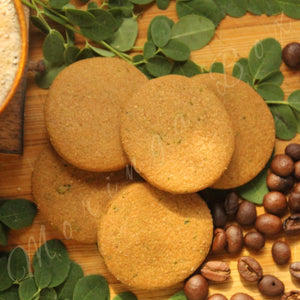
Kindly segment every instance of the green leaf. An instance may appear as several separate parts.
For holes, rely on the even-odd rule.
[[[196,50],[201,48],[207,44],[211,40],[213,36],[215,31],[215,27],[212,21],[203,16],[195,15],[188,15],[183,17],[173,26],[172,31],[172,39],[180,41],[184,43],[192,50]]]
[[[24,249],[20,247],[15,247],[10,253],[8,260],[7,268],[8,268],[9,275],[14,281],[19,282],[23,280],[25,278],[29,271],[29,259]]]
[[[8,257],[6,256],[2,256],[4,257],[0,257],[0,291],[4,291],[10,288],[13,284],[13,280],[10,276],[8,270]]]
[[[17,285],[13,285],[8,289],[4,291],[0,292],[0,300],[20,300],[18,292],[18,287]]]
[[[291,107],[295,110],[299,112],[300,112],[300,90],[295,90],[297,91],[292,92],[289,96],[287,100]]]
[[[247,83],[252,86],[253,86],[253,78],[250,72],[248,61],[248,59],[246,58],[240,58],[235,64],[232,73],[233,76]]]
[[[243,198],[249,201],[258,205],[262,205],[264,195],[268,193],[269,191],[266,183],[266,179],[268,174],[267,168],[264,168],[256,177],[249,182],[242,186],[236,189],[237,193]]]
[[[297,133],[300,133],[300,112],[296,110],[293,110],[293,113],[295,117],[297,125],[297,128],[296,129]]]
[[[223,74],[225,73],[225,69],[223,63],[219,62],[215,62],[211,65],[210,70],[210,72],[215,73],[223,73]]]
[[[190,49],[183,43],[177,40],[171,40],[162,48],[161,49],[162,53],[167,57],[176,61],[185,61],[189,58],[190,54]]]
[[[0,221],[8,227],[12,229],[20,229],[31,225],[37,212],[37,208],[35,204],[29,200],[21,199],[15,199],[13,200],[7,200],[0,208]]]
[[[155,17],[152,21],[150,26],[151,35],[153,43],[158,47],[163,47],[167,44],[171,37],[171,27],[168,22],[165,18]]]
[[[233,17],[241,17],[246,14],[248,5],[247,0],[227,0],[227,5],[226,10],[227,14]]]
[[[289,140],[295,137],[297,130],[297,121],[293,112],[289,106],[288,105],[280,104],[270,104],[269,107],[273,115],[274,121],[275,122],[276,134],[277,138],[285,140]]]
[[[250,71],[253,77],[258,80],[262,79],[271,73],[278,70],[281,64],[282,59],[281,56],[281,47],[278,41],[272,38],[267,38],[257,43],[251,50],[249,56],[249,65]]]
[[[175,294],[171,297],[170,296],[169,300],[188,300],[188,299],[185,294],[184,291],[179,291],[179,292]]]
[[[19,288],[19,296],[21,300],[31,300],[34,295],[37,291],[38,290],[35,283],[34,279],[31,277],[29,277],[21,282]]]
[[[276,0],[276,1],[279,5],[285,14],[291,18],[300,19],[300,4],[299,0]]]
[[[113,47],[118,50],[122,52],[125,52],[131,50],[135,43],[137,37],[138,31],[138,25],[136,19],[132,18],[124,18],[122,23],[121,25],[111,38],[110,38],[106,41]]]
[[[66,11],[65,9],[66,16],[70,21],[71,23],[80,27],[87,27],[92,26],[96,23],[96,19],[94,15],[87,11],[85,11],[77,9],[67,9]]]
[[[120,293],[113,298],[112,300],[138,300],[138,299],[135,294],[134,294],[131,292],[123,292],[121,293]]]
[[[190,60],[185,61],[187,62],[175,62],[172,72],[172,74],[176,74],[185,76],[190,77],[194,76],[201,73],[199,66],[192,61]]]
[[[72,45],[72,47],[75,43],[75,35],[74,31],[73,31],[69,29],[65,29],[67,43],[69,47],[70,46]]]
[[[269,74],[264,78],[259,81],[259,83],[273,83],[279,85],[281,85],[284,79],[284,77],[281,71],[277,70]]]
[[[52,288],[46,288],[48,289],[43,289],[40,293],[40,297],[37,299],[42,300],[54,300],[58,299],[57,296],[56,291]],[[67,299],[66,297],[65,299]]]
[[[61,284],[67,277],[69,272],[70,266],[70,261],[68,253],[65,247],[61,241],[57,240],[49,240],[37,250],[33,258],[33,264],[34,272],[35,276],[42,274],[41,269],[44,269],[43,272],[48,272],[51,276],[51,280],[47,287],[55,287]]]
[[[78,47],[70,45],[71,46],[67,46],[67,49],[66,47],[64,55],[65,57],[65,62],[68,66],[69,65],[75,62],[77,56],[80,51],[80,49]]]
[[[170,28],[172,28],[174,24],[174,21],[167,17],[163,15],[158,15],[160,16],[155,16],[151,21],[148,27],[147,33],[147,37],[148,41],[152,41],[153,43],[152,35],[151,30],[152,32],[152,24],[158,20],[164,20],[168,23]]]
[[[56,30],[52,29],[48,35],[46,37],[43,44],[43,50],[44,58],[50,63],[57,66],[63,64],[64,60],[64,51],[65,49],[64,44],[65,42],[63,36]]]
[[[217,5],[223,14],[226,15],[227,0],[214,0],[214,1]]]
[[[31,15],[30,18],[31,23],[37,28],[44,33],[47,34],[49,33],[49,29],[48,28],[37,16]]]
[[[68,299],[73,299],[73,292],[76,284],[78,280],[84,276],[82,268],[77,264],[75,262],[71,261],[69,274],[68,275],[67,279],[60,285],[56,288],[57,295],[59,300]]]
[[[273,0],[265,0],[266,9],[265,12],[268,16],[276,15],[280,13],[281,12],[281,8],[277,2]]]
[[[103,57],[113,57],[116,55],[112,52],[101,48],[99,48],[89,45],[89,47],[92,51],[98,55],[102,56]]]
[[[147,41],[144,45],[144,49],[143,54],[144,52],[144,58],[147,60],[152,57],[156,54],[157,49],[155,45],[152,41]]]
[[[50,272],[49,272],[47,268],[37,268],[34,273],[35,277],[35,281],[37,286],[41,289],[48,287],[52,280],[52,276]]]
[[[79,52],[76,57],[76,61],[78,61],[84,59],[91,58],[95,57],[94,51],[92,50],[90,46],[87,48],[82,48]]]
[[[7,245],[8,239],[8,229],[4,224],[0,222],[0,245],[5,246]]]
[[[146,64],[146,67],[149,73],[155,77],[158,77],[170,74],[172,69],[172,63],[167,59],[161,56],[160,56],[157,55],[151,58],[150,58]]]
[[[216,26],[220,23],[220,22],[225,16],[225,14],[218,6],[213,0],[179,0],[177,1],[176,2],[176,9],[177,15],[181,18],[187,15],[191,15],[192,14],[204,16],[213,21]]]
[[[92,1],[91,0],[88,4],[87,8],[88,10],[98,8],[98,4],[96,2]]]
[[[48,17],[53,21],[59,24],[64,26],[65,25],[67,24],[67,21],[63,18],[59,16],[46,7],[43,7],[43,11],[42,9],[44,15]]]
[[[148,4],[154,1],[155,0],[130,0],[131,2],[135,4],[142,5]]]
[[[171,0],[156,0],[156,4],[159,9],[164,10],[168,8],[170,1]]]
[[[108,300],[109,298],[109,290],[107,282],[105,278],[99,275],[90,275],[82,278],[78,280],[75,287],[73,296],[73,300]]]
[[[64,6],[70,2],[70,0],[49,0],[49,3],[52,8],[59,9],[63,8],[63,6]]]
[[[261,15],[265,13],[266,9],[266,5],[265,0],[250,0],[252,1],[248,1],[248,5],[247,10],[253,14],[256,15]]]
[[[37,85],[41,88],[46,89],[48,89],[57,75],[59,74],[59,72],[63,70],[67,65],[61,65],[63,66],[53,67],[51,68],[42,73],[37,73],[35,78],[36,80]]]
[[[283,100],[284,96],[284,93],[282,89],[281,89],[279,85],[272,83],[267,83],[269,82],[265,83],[261,83],[256,86],[255,85],[255,89],[260,96],[266,100],[272,100],[279,101]]]

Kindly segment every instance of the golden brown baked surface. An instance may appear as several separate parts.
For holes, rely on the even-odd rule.
[[[234,152],[230,163],[227,169],[219,180],[212,185],[213,188],[226,189],[233,188],[244,184],[252,179],[264,168],[272,153],[275,141],[275,128],[272,115],[267,105],[258,93],[251,87],[247,84],[231,76],[217,73],[208,73],[195,76],[191,79],[198,83],[199,87],[205,85],[217,95],[222,101],[232,121],[233,128],[235,135],[235,141]]]
[[[63,158],[77,167],[84,170],[102,172],[119,170],[125,167],[128,162],[122,148],[119,133],[119,115],[122,105],[141,84],[147,81],[146,77],[138,69],[118,58],[108,58],[98,57],[79,61],[65,68],[56,78],[51,86],[45,105],[45,117],[46,125],[52,145]]]
[[[229,163],[233,152],[234,138],[230,119],[221,101],[208,89],[196,83],[189,78],[178,75],[169,75],[148,81],[138,90],[134,94],[131,100],[125,104],[121,120],[121,136],[124,149],[135,169],[150,183],[160,189],[175,193],[188,193],[203,189],[213,184],[222,174]]]
[[[98,239],[98,247],[110,272],[124,283],[132,287],[143,289],[156,289],[171,286],[186,279],[203,261],[206,257],[211,246],[213,226],[210,212],[205,202],[196,193],[192,194],[175,195],[158,190],[147,183],[134,183],[122,189],[110,203],[107,213],[100,220]]]

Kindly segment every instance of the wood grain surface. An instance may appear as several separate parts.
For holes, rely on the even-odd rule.
[[[214,38],[207,46],[200,50],[192,52],[192,58],[195,62],[208,68],[214,61],[221,61],[225,66],[226,72],[231,73],[234,62],[243,57],[247,57],[252,46],[258,41],[264,38],[275,37],[283,46],[289,42],[300,40],[299,34],[300,30],[300,20],[294,20],[282,15],[270,17],[264,16],[255,16],[248,14],[241,18],[226,17],[217,29]],[[24,155],[16,155],[0,154],[0,198],[23,198],[32,199],[31,192],[31,175],[34,162],[40,150],[47,141],[47,136],[44,124],[43,104],[48,91],[36,87],[33,74],[28,73],[27,80],[24,132]],[[20,245],[26,249],[31,256],[39,245],[52,238],[59,238],[63,240],[69,251],[71,258],[83,267],[85,274],[101,274],[106,277],[110,285],[112,295],[129,289],[117,281],[107,270],[97,250],[97,246],[80,244],[68,239],[68,232],[64,237],[48,226],[42,216],[38,215],[33,225],[29,228],[12,232],[9,239],[9,248]],[[300,283],[291,278],[287,264],[280,267],[274,264],[271,255],[271,246],[273,241],[278,238],[286,239],[290,244],[292,251],[291,262],[300,261],[300,237],[286,238],[283,234],[272,239],[268,239],[265,248],[258,253],[251,253],[245,249],[237,256],[231,256],[225,253],[210,258],[223,260],[229,263],[232,271],[231,277],[227,282],[220,284],[210,283],[210,294],[217,292],[222,293],[228,297],[237,292],[245,292],[257,299],[271,299],[260,295],[255,283],[247,283],[240,278],[237,269],[237,258],[242,255],[252,255],[261,263],[265,274],[275,274],[284,282],[286,291],[293,289],[300,289]],[[145,9],[139,20],[140,33],[138,37],[137,46],[142,46],[146,40],[146,33],[148,25],[154,16],[162,14],[176,20],[175,4],[172,0],[170,7],[165,11],[159,11],[154,4]],[[29,60],[36,61],[42,58],[42,43],[45,36],[30,26],[30,45]],[[300,89],[300,72],[288,70],[283,64],[281,68],[285,78],[282,86],[286,96],[296,89]],[[134,290],[140,300],[159,299],[167,299],[182,288],[182,284],[175,287],[153,292]],[[287,142],[277,140],[276,145],[276,153],[282,153]],[[258,207],[258,215],[264,211],[262,207]],[[300,142],[299,134],[293,141]]]

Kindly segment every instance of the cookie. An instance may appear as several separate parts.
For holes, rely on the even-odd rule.
[[[125,170],[115,172],[101,173],[89,172],[77,169],[69,163],[64,160],[48,145],[40,154],[35,163],[32,178],[32,189],[33,197],[41,213],[50,224],[61,232],[65,237],[85,243],[96,243],[97,239],[97,219],[101,216],[109,201],[117,192],[117,191],[130,182]]]
[[[134,183],[123,188],[111,201],[107,211],[100,220],[98,239],[98,247],[110,272],[120,281],[131,287],[150,290],[164,288],[174,285],[182,281],[195,271],[207,256],[212,241],[213,229],[212,217],[206,204],[197,193],[177,195],[158,190],[147,183]]]
[[[148,81],[138,90],[134,93],[132,98],[124,106],[124,110],[121,116],[121,135],[123,147],[131,162],[140,175],[157,188],[174,193],[189,193],[203,189],[213,184],[223,173],[230,161],[233,152],[234,138],[230,119],[222,103],[209,89],[200,86],[189,78],[178,75],[169,75]]]
[[[45,104],[45,121],[50,140],[56,151],[66,160],[78,168],[89,171],[103,172],[120,170],[129,162],[122,149],[119,131],[119,115],[122,105],[141,84],[147,81],[146,77],[135,67],[118,58],[108,58],[98,57],[79,61],[69,66],[59,73],[50,88]]]
[[[191,79],[200,86],[206,85],[211,90],[221,99],[227,111],[231,118],[235,137],[235,143],[234,152],[230,163],[227,169],[219,180],[211,186],[214,188],[221,189],[228,189],[237,187],[246,183],[252,179],[264,168],[272,153],[275,141],[275,128],[272,115],[267,105],[260,95],[251,87],[244,82],[230,75],[226,75],[217,73],[208,73],[195,76]]]

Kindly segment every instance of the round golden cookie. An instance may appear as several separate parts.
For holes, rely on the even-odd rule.
[[[141,84],[147,81],[146,77],[135,67],[118,58],[108,58],[98,57],[79,61],[69,66],[59,73],[50,88],[45,104],[45,121],[51,142],[57,152],[66,160],[78,168],[90,171],[102,172],[119,170],[125,167],[128,161],[122,149],[119,131],[119,114],[122,105]]]
[[[251,87],[244,82],[230,75],[215,73],[208,73],[195,76],[191,79],[200,86],[204,85],[215,93],[222,101],[227,111],[231,118],[235,137],[235,143],[234,152],[230,163],[227,169],[219,180],[212,185],[213,188],[224,189],[228,189],[237,187],[246,183],[255,177],[264,167],[268,161],[273,151],[275,140],[275,128],[272,115],[267,105],[260,95]]]
[[[178,75],[169,75],[148,81],[141,87],[125,105],[121,118],[121,136],[124,149],[135,169],[150,183],[160,189],[174,193],[186,193],[198,191],[211,185],[221,176],[229,163],[233,152],[234,138],[230,119],[221,101],[209,90],[196,84],[189,78]]]
[[[98,239],[98,247],[110,272],[120,281],[134,288],[151,290],[169,287],[182,281],[195,271],[207,256],[212,242],[213,226],[211,214],[205,202],[196,193],[177,195],[158,190],[147,183],[134,183],[122,189],[110,203],[107,211],[100,220]]]
[[[67,238],[76,240],[85,243],[96,243],[97,239],[97,219],[101,216],[109,201],[117,192],[121,188],[130,182],[126,174],[126,170],[116,172],[104,173],[87,172],[76,168],[64,160],[48,145],[40,154],[35,163],[32,178],[32,189],[33,197],[40,211],[53,227],[57,229]]]

